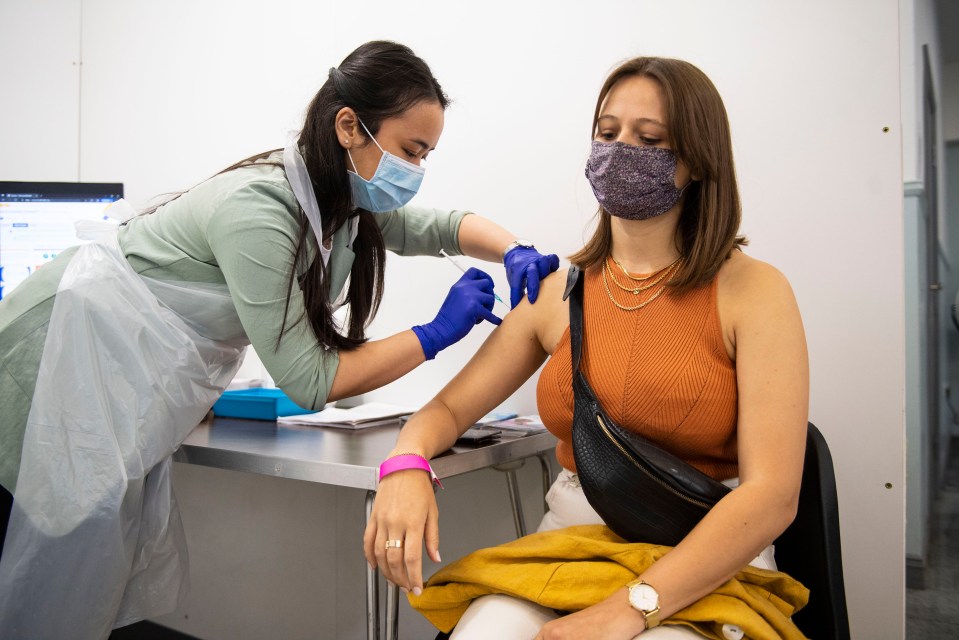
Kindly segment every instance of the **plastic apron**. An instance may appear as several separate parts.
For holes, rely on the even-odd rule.
[[[288,144],[283,153],[284,168],[293,192],[310,225],[318,246],[324,266],[329,264],[332,248],[324,241],[322,229],[322,215],[318,205],[307,168],[305,162],[298,149],[298,135],[294,132],[290,132]],[[351,249],[358,232],[359,216],[354,216],[349,219],[349,236],[347,247]],[[347,283],[335,298],[331,301],[334,311],[345,305],[348,284]]]
[[[119,248],[114,227],[80,247],[66,268],[55,299],[26,430],[18,479],[0,570],[0,635],[5,639],[106,639],[111,628],[172,611],[187,588],[188,568],[185,541],[171,485],[171,454],[205,415],[238,370],[247,341],[226,286],[163,282],[144,278],[136,274]],[[112,208],[133,212],[122,200]]]

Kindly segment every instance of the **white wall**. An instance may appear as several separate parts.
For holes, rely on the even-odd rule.
[[[0,106],[0,180],[29,180],[78,181],[80,49],[80,0],[4,0],[0,5],[0,80],[5,88]],[[43,26],[40,32],[26,25]]]
[[[558,11],[556,2],[486,2],[469,11],[438,1],[402,6],[378,0],[355,7],[333,2],[178,0],[162,3],[83,0],[81,109],[77,134],[37,148],[34,135],[49,125],[36,111],[0,104],[1,175],[25,179],[63,179],[45,156],[73,157],[80,136],[78,176],[83,180],[123,180],[130,200],[184,188],[251,152],[280,145],[331,66],[364,40],[386,37],[406,42],[428,61],[454,102],[440,146],[431,156],[419,204],[474,209],[563,256],[580,246],[595,205],[583,174],[593,102],[604,76],[618,61],[641,53],[690,59],[712,77],[726,101],[733,129],[751,254],[777,265],[792,281],[805,317],[812,370],[811,418],[827,436],[837,467],[849,609],[855,637],[901,637],[903,626],[904,484],[904,325],[902,159],[907,104],[900,115],[897,38],[900,13],[896,0],[819,0],[790,4],[726,1],[571,3]],[[389,260],[386,297],[373,333],[385,335],[431,319],[458,273],[425,258]],[[187,602],[184,610],[203,611],[208,625],[174,616],[180,629],[207,637],[253,637],[254,621],[272,614],[252,601],[233,605],[243,572],[233,569],[219,580],[200,559],[203,600]],[[213,482],[203,472],[180,472],[177,483],[195,556],[230,551],[220,538],[229,530],[210,522],[202,505],[243,499],[246,481]],[[469,338],[374,397],[422,403],[462,365],[489,330],[480,326]],[[315,602],[336,597],[331,582],[341,567],[320,563],[311,593],[276,576],[256,580],[262,592],[304,603],[286,614],[303,635],[329,624]],[[27,28],[0,42],[0,60],[27,79],[40,100],[41,78],[65,64],[57,55],[21,56],[15,45],[45,39],[49,32]],[[444,540],[455,540],[458,549],[488,544],[503,532],[502,521],[479,509],[444,521]],[[0,22],[13,15],[35,25],[70,12],[32,0],[5,0]],[[262,555],[250,540],[235,545],[236,567],[255,564]],[[76,84],[62,83],[56,112],[75,115]],[[528,383],[509,403],[522,412],[534,410],[533,385]],[[464,477],[459,490],[487,495],[488,475]],[[309,538],[330,532],[323,525],[290,519]],[[282,557],[293,572],[302,549],[292,544]],[[317,508],[339,513],[316,488]],[[287,494],[289,485],[275,485],[275,502]],[[77,16],[80,0],[61,2]],[[493,266],[501,295],[506,278]],[[489,536],[480,525],[489,523],[498,533]]]

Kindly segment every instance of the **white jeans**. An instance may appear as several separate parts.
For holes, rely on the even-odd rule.
[[[501,640],[532,640],[544,624],[559,617],[555,611],[531,602],[504,595],[495,594],[478,598],[472,602],[454,630],[450,640],[486,640],[490,638]],[[545,498],[549,508],[536,531],[545,531],[585,524],[603,524],[602,519],[589,504],[581,488],[576,474],[565,469],[560,472]],[[687,627],[664,625],[642,633],[641,640],[690,640],[703,638],[699,634]],[[765,569],[776,570],[772,546],[765,549],[750,565]],[[733,630],[724,628],[724,634],[732,640],[743,637]]]

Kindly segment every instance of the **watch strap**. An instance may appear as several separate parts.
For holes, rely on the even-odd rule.
[[[660,622],[660,608],[656,607],[654,610],[644,611],[642,613],[644,617],[646,630],[659,626]]]

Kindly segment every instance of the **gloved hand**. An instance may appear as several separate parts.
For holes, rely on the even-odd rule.
[[[435,319],[428,324],[415,326],[412,329],[421,342],[427,360],[433,359],[438,352],[455,343],[467,335],[474,325],[486,320],[496,325],[501,324],[501,319],[492,313],[494,302],[494,286],[492,278],[484,272],[475,268],[469,268],[451,288]]]
[[[527,292],[530,303],[534,303],[538,295],[540,280],[559,268],[559,258],[556,254],[542,255],[533,248],[515,247],[505,254],[504,262],[511,291],[511,306],[516,307],[522,299],[525,288]]]

